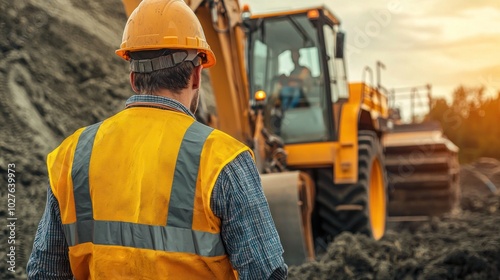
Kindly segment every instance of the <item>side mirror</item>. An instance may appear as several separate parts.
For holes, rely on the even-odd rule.
[[[337,32],[336,35],[336,39],[335,54],[335,58],[344,58],[344,49],[345,37],[345,33],[341,32]]]

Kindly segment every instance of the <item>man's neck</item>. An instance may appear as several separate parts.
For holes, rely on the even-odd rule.
[[[185,106],[187,108],[191,107],[190,106],[191,100],[187,89],[183,89],[178,93],[170,91],[166,89],[161,89],[157,91],[153,93],[154,94],[152,95],[165,97],[173,99],[179,102]]]

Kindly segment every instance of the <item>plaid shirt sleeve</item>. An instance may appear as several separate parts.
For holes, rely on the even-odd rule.
[[[68,248],[62,227],[62,222],[60,216],[60,212],[57,200],[49,187],[48,190],[46,207],[38,226],[34,241],[32,252],[28,261],[27,268],[27,273],[28,279],[73,279],[73,275],[71,271],[68,254]]]
[[[221,219],[222,224],[221,235],[232,264],[238,272],[240,279],[286,279],[288,269],[282,256],[283,250],[274,222],[271,216],[268,204],[263,192],[259,174],[249,152],[244,152],[226,166],[219,176],[212,192],[211,207],[215,215]]]

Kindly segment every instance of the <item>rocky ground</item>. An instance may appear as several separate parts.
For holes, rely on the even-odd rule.
[[[0,0],[0,104],[0,197],[2,205],[0,209],[1,230],[0,273],[4,279],[26,279],[24,269],[32,246],[34,233],[45,205],[47,184],[45,156],[65,137],[78,128],[101,120],[120,110],[131,92],[128,85],[128,65],[113,53],[119,45],[125,17],[120,0],[97,1],[59,0]],[[342,234],[331,244],[327,252],[316,261],[297,267],[290,267],[290,279],[500,279],[500,196],[490,192],[491,185],[475,173],[480,172],[494,185],[500,186],[497,161],[487,160],[464,167],[462,211],[458,216],[446,216],[415,224],[392,224],[386,236],[377,243],[360,235]],[[15,273],[8,271],[6,246],[10,232],[6,226],[7,222],[7,166],[15,163],[15,183],[16,251]]]
[[[0,275],[18,279],[25,278],[24,269],[32,246],[34,233],[44,208],[48,184],[46,175],[45,158],[48,152],[56,147],[59,142],[78,128],[98,121],[121,109],[124,101],[131,93],[127,83],[128,65],[113,53],[119,44],[125,17],[120,1],[92,1],[44,0],[16,1],[0,0],[0,80],[0,172],[1,180],[0,197],[1,201],[0,214],[2,224],[0,261]],[[16,179],[15,204],[16,230],[16,261],[15,274],[7,271],[6,255],[7,235],[11,233],[6,226],[7,204],[7,166],[15,163]]]

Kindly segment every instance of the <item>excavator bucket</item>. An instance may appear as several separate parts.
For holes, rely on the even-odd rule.
[[[262,174],[261,176],[264,193],[268,201],[272,216],[276,226],[282,244],[285,251],[283,255],[285,262],[289,265],[298,265],[315,259],[312,233],[311,218],[314,205],[314,184],[310,178],[304,173],[297,171],[289,172]]]
[[[392,131],[384,136],[383,144],[385,149],[386,167],[390,190],[388,209],[389,216],[398,216],[402,218],[406,216],[433,216],[440,215],[453,210],[458,206],[460,194],[459,179],[458,148],[451,141],[444,137],[441,127],[437,122],[423,122],[425,123],[395,125]]]

